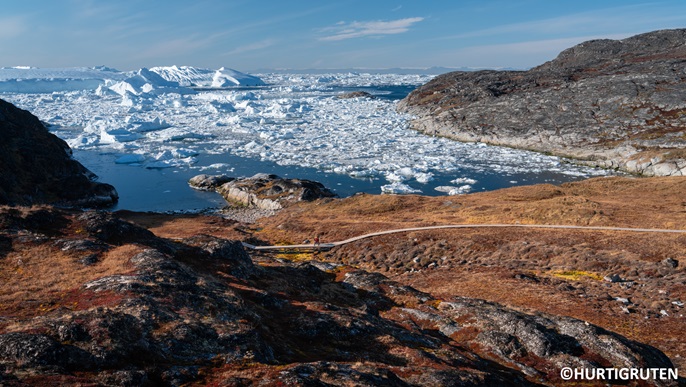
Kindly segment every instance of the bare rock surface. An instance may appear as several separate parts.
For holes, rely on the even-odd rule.
[[[49,132],[39,120],[29,112],[20,109],[5,101],[0,100],[0,204],[14,204],[25,205],[47,203],[83,207],[96,207],[113,205],[118,199],[118,194],[113,186],[95,181],[96,176],[71,157],[71,150],[65,142]]]
[[[354,91],[352,92],[344,93],[337,96],[337,98],[342,99],[363,98],[373,99],[377,97],[367,92],[363,91]]]
[[[577,159],[584,163],[651,176],[686,175],[686,68],[686,29],[656,31],[620,40],[596,40],[585,42],[564,51],[555,59],[527,71],[497,71],[453,72],[439,76],[413,92],[399,103],[399,110],[416,115],[410,127],[425,133],[443,136],[466,142],[481,142],[549,153]]]
[[[194,188],[202,190],[213,190],[219,193],[231,204],[251,208],[270,211],[276,211],[292,203],[303,201],[310,201],[322,198],[336,197],[335,194],[318,182],[302,179],[285,179],[273,174],[257,174],[251,177],[235,179],[227,176],[199,175],[189,179],[189,185]]]

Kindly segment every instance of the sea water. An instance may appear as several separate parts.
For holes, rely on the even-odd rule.
[[[279,165],[273,162],[247,158],[226,154],[200,155],[193,166],[181,166],[174,168],[143,168],[135,164],[115,164],[117,154],[83,150],[75,150],[74,157],[86,166],[99,177],[99,181],[109,183],[116,187],[120,197],[118,203],[112,210],[125,209],[135,211],[174,212],[199,212],[216,210],[227,204],[218,193],[199,191],[191,188],[188,184],[189,179],[199,174],[223,174],[235,177],[248,177],[260,173],[270,173],[289,178],[307,179],[321,182],[340,197],[345,197],[360,193],[381,194],[381,186],[387,185],[388,181],[380,177],[354,178],[347,175],[324,171],[309,167]],[[557,184],[580,180],[586,177],[561,173],[556,171],[543,171],[534,173],[508,172],[476,173],[468,169],[445,173],[436,173],[432,181],[427,183],[407,182],[409,186],[420,191],[422,195],[437,196],[444,196],[448,193],[435,190],[436,187],[454,186],[459,187],[466,185],[472,186],[464,193],[486,191],[515,186],[544,183]],[[454,184],[455,176],[468,176],[463,178],[467,182]]]

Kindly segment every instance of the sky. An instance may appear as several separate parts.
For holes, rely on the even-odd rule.
[[[654,30],[686,27],[686,0],[651,1],[615,0],[350,0],[163,0],[3,0],[0,10],[0,66],[71,67],[104,65],[122,70],[135,70],[143,67],[183,65],[214,69],[224,67],[249,72],[261,69],[420,68],[436,67],[503,68],[526,69],[555,58],[560,51],[587,40],[596,39],[619,39]]]

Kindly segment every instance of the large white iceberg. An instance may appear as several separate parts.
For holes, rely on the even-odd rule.
[[[110,89],[123,96],[130,94],[138,95],[151,93],[158,94],[168,93],[189,94],[196,93],[191,89],[180,86],[178,82],[170,81],[164,78],[157,73],[146,68],[142,68],[134,73],[129,77],[109,87]]]
[[[186,66],[175,66],[158,67],[154,67],[149,70],[156,73],[166,80],[176,82],[182,86],[192,87],[221,88],[240,86],[264,86],[265,82],[260,78],[231,69],[228,69],[223,67],[217,70],[205,69]]]
[[[222,67],[213,74],[211,87],[220,88],[234,86],[264,86],[265,84],[260,78],[239,72],[235,70],[229,69]]]

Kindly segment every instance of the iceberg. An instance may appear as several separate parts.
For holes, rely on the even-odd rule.
[[[145,122],[134,122],[129,124],[130,130],[137,132],[147,132],[160,130],[165,129],[170,127],[171,125],[164,120],[162,120],[158,117],[151,121]]]
[[[187,66],[174,66],[164,67],[154,67],[149,70],[154,72],[166,80],[175,82],[182,86],[191,87],[218,88],[223,88],[239,86],[266,86],[265,82],[260,78],[231,69],[222,67],[217,70],[204,69]]]
[[[211,87],[220,88],[234,86],[264,86],[265,84],[261,79],[256,77],[233,70],[222,67],[213,74]]]
[[[415,174],[415,180],[420,183],[425,184],[429,183],[430,181],[434,180],[434,174],[432,173],[422,173],[420,172]]]
[[[127,94],[139,95],[150,94],[176,93],[179,94],[194,94],[195,91],[186,87],[180,86],[178,82],[170,81],[165,79],[157,73],[146,68],[142,68],[127,78],[110,86],[110,89],[124,97]]]
[[[144,137],[143,135],[137,133],[133,133],[123,128],[115,129],[105,130],[101,131],[99,140],[100,144],[114,144],[119,143],[130,142],[138,140]]]
[[[66,141],[69,146],[74,149],[85,148],[92,146],[97,145],[99,141],[99,137],[95,136],[91,134],[81,134],[77,137]]]
[[[150,71],[154,72],[166,80],[176,82],[180,85],[185,87],[208,86],[214,71],[208,69],[204,69],[187,66],[178,66],[175,65],[171,66],[154,67],[150,68]]]

